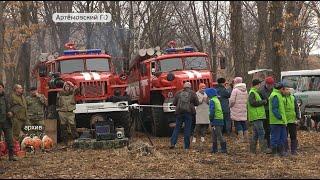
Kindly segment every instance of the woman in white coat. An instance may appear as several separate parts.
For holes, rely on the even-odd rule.
[[[205,140],[204,138],[207,130],[209,126],[210,121],[209,120],[209,114],[208,116],[209,111],[208,98],[204,91],[206,89],[206,85],[204,83],[200,83],[199,85],[199,89],[196,93],[199,101],[199,106],[196,107],[196,126],[197,134],[200,135],[201,139],[201,142],[204,142]],[[194,137],[192,142],[196,142],[196,138]]]

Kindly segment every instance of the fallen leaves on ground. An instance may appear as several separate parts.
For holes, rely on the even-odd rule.
[[[211,154],[210,149],[211,145],[210,140],[210,136],[208,133],[205,143],[198,142],[191,145],[193,146],[187,153],[183,148],[183,135],[180,133],[178,145],[175,149],[169,149],[169,138],[159,138],[151,137],[154,145],[151,153],[144,154],[140,152],[133,156],[131,151],[126,148],[103,150],[96,150],[56,149],[50,152],[39,152],[35,154],[30,154],[16,162],[8,162],[7,157],[1,157],[0,166],[5,168],[6,172],[0,176],[2,178],[85,178],[192,178],[297,178],[316,178],[320,177],[320,172],[317,167],[320,163],[320,133],[312,132],[298,131],[299,145],[299,155],[286,157],[275,157],[261,153],[255,154],[249,154],[248,143],[236,143],[236,139],[234,136],[226,137],[228,148],[228,154]],[[145,134],[140,133],[136,133],[130,142],[133,143],[138,141],[150,144]]]

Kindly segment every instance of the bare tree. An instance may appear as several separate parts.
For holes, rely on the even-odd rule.
[[[247,76],[247,72],[248,68],[246,63],[244,37],[242,18],[242,2],[240,1],[230,1],[231,13],[231,43],[233,54],[233,59],[235,63],[235,72],[235,76],[242,76],[247,83],[248,81]]]
[[[55,13],[61,13],[72,12],[73,5],[73,1],[54,1],[56,2],[48,1],[43,1],[44,5],[45,13],[45,20],[46,24],[50,27],[52,40],[54,44],[55,48],[55,50],[59,50],[61,52],[64,48],[64,44],[68,42],[70,37],[70,32],[72,25],[71,23],[55,23],[52,19],[52,15]]]
[[[284,26],[283,17],[283,11],[284,3],[281,1],[273,1],[271,2],[270,13],[270,23],[272,38],[272,51],[271,55],[272,63],[272,67],[276,80],[280,80],[281,74],[281,65],[283,58],[284,54],[285,56],[284,49],[283,34],[282,34]]]
[[[0,81],[3,81],[3,74],[4,70],[3,72],[4,58],[4,40],[5,26],[5,22],[4,18],[5,19],[3,15],[4,13],[4,9],[5,11],[8,2],[4,1],[0,1]]]
[[[216,4],[216,8],[214,12],[214,25],[212,22],[212,17],[210,7],[210,1],[203,1],[203,11],[205,19],[206,26],[209,34],[210,43],[211,53],[211,69],[213,72],[217,72],[217,62],[216,64],[217,58],[217,37],[218,21],[219,4],[217,0]],[[216,79],[216,77],[213,78]]]

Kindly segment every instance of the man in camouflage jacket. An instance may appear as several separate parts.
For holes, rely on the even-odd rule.
[[[17,140],[19,140],[20,131],[25,127],[23,126],[29,125],[29,123],[27,113],[27,102],[25,97],[23,94],[23,89],[21,85],[17,84],[15,84],[14,87],[14,92],[10,95],[9,102],[9,111],[13,113],[12,121],[13,125],[13,137]]]
[[[0,82],[0,140],[1,138],[2,131],[4,133],[4,137],[7,144],[8,149],[9,153],[9,159],[10,161],[14,161],[18,160],[14,157],[14,150],[12,128],[12,123],[10,119],[12,116],[12,112],[9,112],[8,109],[8,105],[7,98],[4,92],[4,86],[2,82]],[[0,168],[0,175],[3,171],[4,173],[4,170]]]
[[[35,87],[31,87],[30,90],[31,95],[26,98],[27,102],[28,110],[27,112],[31,125],[36,126],[34,125],[40,126],[44,126],[44,120],[45,108],[47,105],[48,104],[47,99],[43,94],[39,94],[36,90],[38,89]]]

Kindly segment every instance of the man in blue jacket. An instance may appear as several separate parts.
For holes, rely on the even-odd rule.
[[[216,89],[217,91],[217,93],[219,100],[221,103],[224,119],[224,125],[223,132],[224,132],[228,135],[230,135],[232,130],[232,122],[230,116],[229,99],[231,95],[231,89],[227,89],[226,86],[226,79],[224,78],[220,78],[217,80],[218,84]]]

